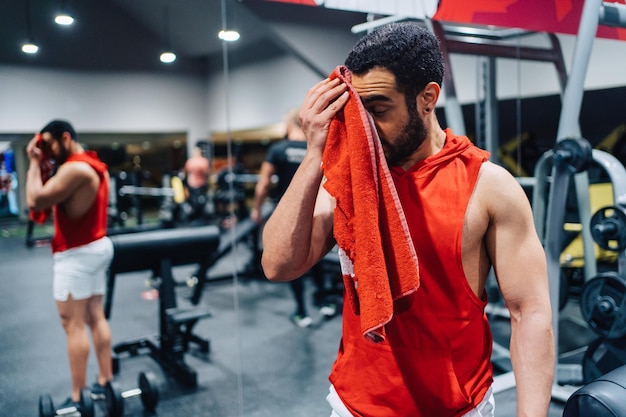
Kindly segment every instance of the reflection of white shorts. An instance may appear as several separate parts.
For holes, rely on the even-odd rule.
[[[107,236],[85,245],[73,248],[53,254],[53,291],[54,299],[58,301],[67,301],[69,294],[76,300],[89,298],[94,295],[103,295],[105,292],[106,274],[113,256],[113,246],[111,241]]]
[[[463,417],[493,417],[495,410],[495,402],[492,389],[490,386],[483,399],[474,409],[463,415]],[[339,397],[332,384],[329,389],[330,393],[328,394],[327,399],[332,408],[332,411],[330,417],[354,417],[345,406]]]

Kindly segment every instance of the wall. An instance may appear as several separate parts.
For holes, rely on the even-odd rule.
[[[208,136],[208,129],[204,115],[207,107],[206,82],[200,77],[166,74],[65,71],[8,66],[0,66],[0,134],[15,133],[31,133],[42,127],[46,122],[54,118],[65,118],[71,121],[78,132],[103,133],[127,132],[134,133],[186,131],[191,140]]]
[[[308,89],[320,80],[319,76],[305,65],[289,56],[282,56],[263,61],[251,66],[240,67],[230,70],[227,77],[222,73],[214,73],[209,80],[207,89],[209,105],[206,116],[208,125],[212,131],[225,131],[229,127],[233,130],[255,128],[281,121],[287,110],[300,105]],[[227,102],[229,111],[225,111]]]

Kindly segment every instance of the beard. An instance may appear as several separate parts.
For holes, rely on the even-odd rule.
[[[69,156],[69,151],[65,148],[62,145],[60,141],[59,144],[57,155],[55,155],[53,159],[54,159],[57,165],[61,165],[62,164],[66,161]]]
[[[389,166],[399,166],[408,160],[413,154],[424,142],[428,133],[423,120],[418,116],[417,111],[414,106],[408,106],[409,120],[400,133],[395,139],[393,143],[383,140],[382,141],[385,146],[385,154],[387,162]]]

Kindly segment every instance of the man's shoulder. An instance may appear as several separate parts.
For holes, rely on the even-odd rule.
[[[85,161],[79,160],[69,160],[64,163],[60,165],[58,169],[58,173],[62,172],[66,175],[74,177],[89,177],[98,175],[92,166],[92,165]]]

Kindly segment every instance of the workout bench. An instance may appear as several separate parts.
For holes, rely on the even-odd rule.
[[[192,387],[197,386],[197,376],[195,371],[183,361],[190,342],[196,343],[203,352],[208,352],[209,342],[192,333],[194,325],[201,319],[212,316],[206,307],[178,308],[177,304],[172,267],[182,265],[199,264],[200,269],[205,269],[210,259],[210,254],[217,249],[220,239],[219,229],[215,225],[202,227],[169,229],[110,236],[114,249],[114,255],[109,270],[104,308],[106,318],[110,317],[116,274],[151,270],[154,277],[160,277],[159,296],[159,315],[160,327],[159,344],[146,339],[118,344],[113,347],[115,353],[127,352],[132,356],[138,354],[140,349],[147,349],[152,358],[161,365],[164,371],[186,385]]]

